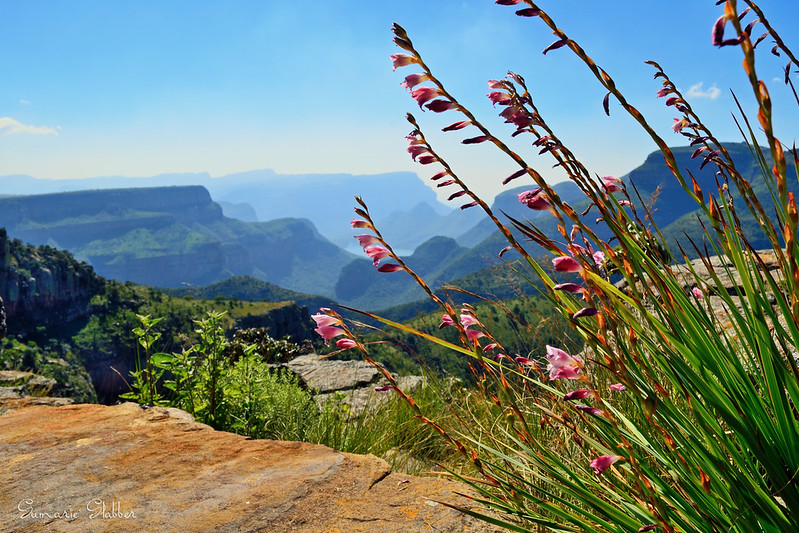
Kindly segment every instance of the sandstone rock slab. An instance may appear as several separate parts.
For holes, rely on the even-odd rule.
[[[450,481],[393,474],[385,460],[337,452],[326,447],[304,443],[250,440],[238,435],[215,431],[179,409],[143,408],[134,404],[107,406],[85,404],[59,407],[29,407],[11,411],[0,417],[0,530],[5,532],[162,531],[198,532],[203,531],[336,532],[495,531],[491,527],[439,504],[435,501],[468,502],[453,493],[464,488]]]

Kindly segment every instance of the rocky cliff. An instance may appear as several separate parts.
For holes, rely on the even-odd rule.
[[[64,325],[89,314],[89,300],[103,290],[103,280],[97,276],[89,265],[75,260],[71,255],[48,246],[34,247],[25,245],[18,240],[9,239],[4,228],[0,228],[0,296],[5,304],[9,333],[14,334],[29,331],[33,328]]]

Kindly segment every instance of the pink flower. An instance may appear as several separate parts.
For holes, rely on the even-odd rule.
[[[528,357],[518,356],[516,357],[515,358],[515,362],[521,365],[524,365],[533,364],[533,360],[532,362]]]
[[[450,175],[448,171],[444,170],[437,173],[430,178],[430,180],[435,181],[436,181],[446,176]]]
[[[418,63],[418,59],[415,57],[408,54],[399,53],[397,54],[391,54],[390,58],[393,64],[393,70],[395,70],[399,67],[406,66],[414,63]]]
[[[479,338],[484,337],[484,333],[482,331],[470,329],[465,329],[467,336],[468,340],[473,343]]]
[[[353,348],[357,346],[357,342],[351,339],[347,338],[343,339],[339,339],[336,343],[337,348],[342,349],[348,349]]]
[[[327,344],[327,341],[331,339],[344,334],[344,330],[334,326],[326,325],[316,328],[314,331],[318,334],[325,340],[325,344]]]
[[[342,324],[342,320],[339,318],[325,314],[319,313],[310,316],[315,322],[318,327],[335,326]]]
[[[519,202],[524,203],[538,195],[542,191],[542,187],[536,187],[535,189],[529,190],[518,194],[517,197]]]
[[[518,195],[518,200],[529,208],[535,210],[552,210],[552,206],[549,202],[545,193],[541,192],[541,187],[535,189],[523,192]]]
[[[497,347],[497,343],[489,343],[482,349],[483,353],[494,349]]]
[[[424,155],[419,155],[416,161],[421,164],[424,165],[430,164],[438,161],[437,157],[431,154],[422,154]]]
[[[592,254],[592,257],[594,261],[597,266],[601,266],[604,263],[605,259],[605,253],[601,251],[597,251]]]
[[[704,294],[702,290],[698,287],[694,287],[691,292],[695,298],[699,299],[703,298]]]
[[[364,249],[371,245],[380,243],[379,239],[372,235],[365,234],[363,235],[357,235],[353,237],[359,242],[360,246]]]
[[[616,462],[622,458],[620,456],[612,455],[604,455],[598,457],[591,461],[590,466],[595,471],[596,475],[600,475],[612,465]]]
[[[496,0],[496,4],[505,6],[516,5],[522,2],[522,0]]]
[[[431,100],[435,98],[441,94],[439,89],[435,87],[420,87],[411,91],[411,96],[416,100],[419,106],[421,110],[422,105]]]
[[[443,314],[442,317],[442,321],[440,325],[439,324],[439,329],[441,329],[448,326],[452,326],[454,325],[454,321],[451,317],[451,316],[447,314]]]
[[[368,257],[372,258],[374,266],[377,267],[379,263],[380,259],[391,256],[388,250],[380,246],[374,245],[369,247],[364,250]]]
[[[508,105],[512,102],[509,94],[505,92],[501,91],[493,91],[487,94],[490,101],[495,105]]]
[[[671,90],[667,88],[664,87],[657,92],[656,95],[659,98],[664,97],[669,94],[670,94]]]
[[[412,144],[406,149],[409,154],[411,154],[413,160],[416,161],[418,156],[428,153],[429,151],[427,147],[422,145],[416,144]]]
[[[681,132],[683,128],[687,126],[689,122],[684,118],[682,119],[676,119],[676,118],[672,120],[674,120],[674,124],[672,126],[672,130],[676,133],[677,133]]]
[[[626,386],[620,383],[614,383],[616,384],[612,384],[609,386],[610,390],[614,391],[621,392],[626,390]]]
[[[623,189],[618,185],[622,183],[620,178],[613,176],[605,176],[601,178],[603,187],[607,193],[612,193],[617,192]]]
[[[352,219],[351,224],[351,226],[354,230],[355,228],[364,229],[371,229],[373,226],[369,223],[363,220],[359,219]]]
[[[579,272],[582,268],[579,262],[577,262],[574,258],[567,256],[563,256],[552,259],[552,263],[555,271],[560,272],[566,273],[571,272]]]
[[[474,137],[472,138],[464,139],[461,144],[476,144],[484,142],[488,140],[488,136],[483,135],[481,136]]]
[[[580,400],[585,398],[590,395],[590,391],[587,389],[579,389],[568,393],[564,395],[563,400],[567,401],[574,400]]]
[[[439,100],[434,100],[426,105],[425,107],[430,110],[437,113],[443,112],[451,109],[457,106],[453,102],[441,99],[437,99]]]
[[[549,379],[554,380],[562,377],[568,379],[577,379],[580,369],[581,362],[578,357],[574,357],[563,350],[547,345],[547,358],[549,362],[547,369],[549,373]]]
[[[412,74],[407,76],[401,84],[402,87],[410,91],[413,87],[430,79],[427,74]]]
[[[477,319],[473,316],[468,314],[461,314],[460,317],[460,322],[464,327],[468,327],[473,325],[477,325],[478,323]]]
[[[550,380],[554,380],[559,378],[570,379],[574,380],[579,379],[579,367],[571,365],[567,365],[550,371]]]
[[[383,386],[379,387],[375,387],[374,391],[375,390],[377,392],[383,392],[388,391],[393,389],[393,387],[391,386]]]

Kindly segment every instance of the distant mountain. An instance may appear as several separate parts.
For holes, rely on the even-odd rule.
[[[0,198],[0,226],[7,225],[11,237],[66,248],[107,277],[162,286],[179,286],[185,282],[197,287],[215,283],[232,276],[248,276],[305,294],[318,294],[347,305],[373,310],[410,302],[425,296],[405,273],[380,273],[359,250],[357,256],[346,252],[319,233],[338,235],[343,245],[355,245],[349,226],[354,193],[363,195],[383,235],[433,289],[464,276],[475,288],[481,285],[475,273],[498,263],[497,253],[508,243],[478,209],[452,211],[436,202],[433,193],[414,174],[398,173],[375,176],[328,175],[280,176],[267,170],[215,178],[198,174],[169,176],[170,181],[207,180],[229,209],[241,209],[243,219],[254,215],[269,222],[247,222],[226,217],[204,187],[171,187],[114,191],[89,191],[22,197]],[[685,243],[684,231],[699,239],[696,206],[677,183],[658,151],[623,178],[635,204],[653,204],[653,216],[676,256],[675,239]],[[530,222],[550,237],[561,240],[554,218],[548,212],[530,210],[517,201],[517,195],[533,185],[503,191],[491,207],[504,222],[503,213]],[[774,209],[756,163],[745,144],[726,145],[736,163],[758,193],[768,213]],[[691,159],[692,147],[673,148],[679,168],[689,170],[705,190],[715,190],[715,174],[711,164],[700,170],[701,158]],[[101,185],[101,181],[85,180],[49,181],[18,177],[18,181],[0,178],[0,195],[33,186]],[[581,213],[587,206],[581,192],[571,181],[552,185],[559,195]],[[595,222],[596,210],[586,215],[586,221],[601,238],[609,238],[607,230]],[[754,221],[733,194],[745,230],[752,228]],[[289,212],[310,213],[309,218],[270,218]],[[543,250],[521,238],[533,256],[543,255]],[[130,182],[131,178],[108,178],[108,183]],[[799,186],[794,180],[788,187],[799,195]],[[503,259],[514,260],[518,256],[511,251]],[[314,220],[324,221],[318,232]]]
[[[303,218],[309,220],[327,238],[345,246],[352,241],[346,237],[353,214],[354,196],[359,194],[367,202],[376,220],[384,219],[391,213],[412,208],[421,203],[426,203],[439,213],[449,213],[451,208],[438,202],[434,192],[413,172],[396,172],[374,175],[324,174],[282,175],[266,169],[213,177],[206,173],[167,174],[142,178],[113,176],[79,179],[38,179],[23,175],[0,176],[0,195],[28,195],[85,190],[199,185],[205,187],[214,199],[223,204],[226,216],[247,221],[267,221],[280,218]],[[424,235],[407,247],[413,249],[435,233]],[[256,219],[251,218],[254,210]]]
[[[509,221],[505,215],[509,215],[519,220],[533,220],[550,215],[544,211],[533,211],[518,201],[518,194],[536,187],[532,184],[520,187],[505,191],[496,196],[491,206],[492,210],[502,223]],[[457,240],[462,246],[472,247],[477,245],[497,230],[496,225],[485,215],[477,224],[467,231],[457,236]],[[562,200],[571,204],[582,200],[585,196],[574,183],[570,181],[555,183],[552,187]]]
[[[308,220],[287,218],[255,223],[226,218],[204,187],[190,186],[85,191],[0,198],[0,226],[5,226],[10,236],[35,244],[45,244],[69,250],[79,259],[88,261],[101,276],[156,286],[207,285],[233,275],[248,275],[300,292],[332,294],[340,269],[354,257],[326,240]]]

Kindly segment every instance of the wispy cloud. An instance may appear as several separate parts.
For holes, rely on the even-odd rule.
[[[47,135],[57,135],[58,133],[57,129],[49,126],[33,126],[24,124],[10,117],[0,117],[0,131],[3,135],[18,134]]]
[[[703,88],[703,83],[701,82],[690,87],[686,94],[686,96],[694,98],[708,98],[712,100],[717,98],[721,95],[721,90],[714,84],[705,91]]]
[[[21,99],[20,102],[20,104],[25,105],[30,105],[31,103],[30,101],[25,99]]]

